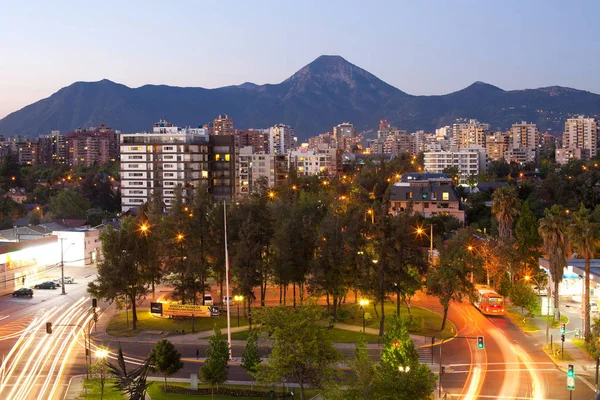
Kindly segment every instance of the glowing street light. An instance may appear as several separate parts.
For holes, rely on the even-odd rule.
[[[234,298],[235,303],[236,301],[237,307],[237,322],[238,328],[240,325],[240,303],[243,301],[244,297],[240,295],[235,295]]]
[[[99,359],[103,359],[107,358],[109,354],[108,350],[104,349],[105,348],[101,348],[95,351],[95,356]]]
[[[275,195],[276,194],[272,191],[271,190],[268,194],[268,196],[270,199],[274,199]]]
[[[366,216],[367,214],[371,216],[371,220],[373,225],[374,223],[374,210],[370,208],[366,210],[365,217],[365,221],[366,223],[367,216]]]

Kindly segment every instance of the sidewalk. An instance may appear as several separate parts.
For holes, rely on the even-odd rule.
[[[552,360],[562,371],[567,371],[569,364],[573,364],[575,368],[576,374],[587,376],[595,376],[596,362],[570,340],[574,338],[573,329],[568,325],[572,322],[569,322],[566,327],[567,332],[564,344],[564,351],[574,360],[570,361]],[[530,319],[538,328],[539,330],[531,334],[541,345],[546,345],[546,319],[539,317]],[[549,327],[549,335],[552,335],[553,343],[556,344],[561,345],[561,335],[560,328],[555,328]]]

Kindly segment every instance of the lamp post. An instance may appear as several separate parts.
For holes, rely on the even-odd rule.
[[[360,304],[362,310],[363,320],[363,332],[364,334],[366,329],[365,310],[366,306],[369,304],[369,300],[367,299],[360,299],[359,305]],[[374,261],[375,263],[375,260]]]
[[[243,296],[239,295],[235,295],[237,296],[234,296],[234,301],[236,302],[237,306],[237,325],[239,328],[240,324],[240,304],[243,300]]]
[[[416,230],[417,235],[423,235],[429,238],[430,242],[429,257],[429,262],[430,266],[433,266],[433,226],[431,223],[430,228],[430,234],[428,235],[422,227],[417,227]]]
[[[366,210],[365,217],[365,223],[366,221],[367,215],[368,213],[371,217],[371,221],[373,225],[374,223],[374,210],[370,208]]]
[[[63,241],[67,239],[68,238],[59,238],[61,246],[61,295],[65,295],[66,293],[65,289],[64,272],[64,256],[63,245]],[[75,243],[71,243],[67,248],[67,251],[70,246],[74,244]]]

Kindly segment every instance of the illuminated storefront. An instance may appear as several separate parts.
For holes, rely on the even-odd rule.
[[[47,278],[49,274],[59,272],[60,256],[60,252],[56,252],[58,241],[57,236],[48,236],[48,237],[20,242],[6,243],[0,243],[0,295],[11,292],[18,288],[25,286],[29,287],[38,282]]]

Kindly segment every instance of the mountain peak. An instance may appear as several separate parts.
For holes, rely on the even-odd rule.
[[[497,91],[504,91],[504,90],[498,87],[488,83],[480,81],[475,81],[475,82],[466,88],[464,89],[471,89],[482,90],[489,89]]]

